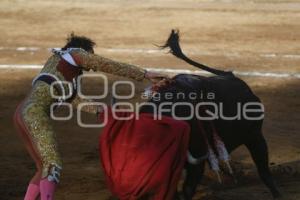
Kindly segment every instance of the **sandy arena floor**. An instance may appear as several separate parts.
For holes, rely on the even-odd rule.
[[[68,0],[64,1],[54,0],[0,0],[0,64],[43,64],[50,54],[48,48],[62,46],[67,35],[72,31],[78,34],[89,36],[98,43],[96,52],[107,57],[147,67],[183,69],[194,69],[168,54],[157,50],[154,44],[162,44],[172,28],[180,28],[182,35],[182,47],[191,56],[201,62],[224,69],[240,71],[286,73],[295,74],[300,72],[300,0],[235,0],[229,1],[215,0],[152,0],[148,1],[140,0]],[[278,184],[285,195],[285,199],[300,200],[300,114],[300,78],[250,77],[242,76],[264,102],[266,107],[266,116],[264,132],[270,147],[270,161],[274,166],[273,171]],[[22,100],[30,89],[31,80],[39,71],[31,69],[8,69],[0,69],[0,160],[0,200],[21,200],[27,183],[34,172],[34,165],[16,134],[12,121],[12,116],[18,102]],[[101,130],[80,128],[73,119],[67,122],[53,122],[58,135],[60,147],[64,160],[63,178],[56,195],[57,200],[81,200],[112,199],[105,186],[97,152],[97,141]],[[236,184],[231,183],[221,186],[208,179],[203,182],[195,199],[224,200],[271,200],[269,192],[259,180],[253,168],[252,162],[247,151],[242,147],[232,154],[236,164],[240,182]],[[99,91],[102,86],[89,84],[92,91]],[[138,93],[148,83],[138,86]],[[285,168],[278,168],[277,164],[284,164]],[[92,120],[93,116],[87,116],[87,120]],[[112,81],[121,78],[111,77]]]

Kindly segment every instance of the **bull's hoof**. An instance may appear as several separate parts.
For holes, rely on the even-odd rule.
[[[185,200],[182,193],[181,192],[177,192],[174,199],[177,200]]]
[[[277,193],[273,193],[272,197],[273,195],[273,199],[280,200],[278,199],[282,200],[280,199],[284,200],[283,195],[279,192],[275,192]]]

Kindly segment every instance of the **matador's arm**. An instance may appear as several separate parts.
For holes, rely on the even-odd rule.
[[[146,76],[147,79],[146,72],[147,71],[139,67],[129,64],[118,62],[112,60],[95,54],[89,53],[81,49],[75,49],[70,52],[76,63],[80,66],[85,70],[87,71],[91,70],[96,71],[101,71],[103,72],[126,77],[134,79],[138,81],[142,81]],[[150,75],[148,78],[151,78]]]
[[[72,104],[72,106],[76,108],[76,110],[81,103],[85,103],[85,105],[80,109],[84,112],[86,112],[92,114],[98,114],[102,112],[103,110],[103,108],[101,106],[93,104],[94,103],[96,102],[90,99],[83,99],[78,96],[78,95],[73,99]]]

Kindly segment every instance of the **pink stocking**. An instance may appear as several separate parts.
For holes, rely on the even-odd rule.
[[[54,194],[56,186],[56,183],[52,181],[49,181],[46,177],[45,179],[41,179],[40,184],[40,190],[41,200],[53,200],[54,198]]]
[[[31,183],[30,183],[27,188],[26,194],[25,195],[24,200],[36,200],[36,199],[38,196],[40,192],[39,187],[38,185]]]

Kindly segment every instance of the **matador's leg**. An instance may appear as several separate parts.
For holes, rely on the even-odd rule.
[[[17,108],[15,113],[14,116],[14,121],[16,129],[24,143],[27,150],[34,161],[36,166],[37,171],[31,180],[27,188],[27,189],[24,200],[35,200],[38,196],[40,192],[39,187],[39,183],[41,178],[42,170],[42,163],[37,151],[37,150],[33,144],[29,132],[24,123],[21,112],[22,102]]]
[[[47,112],[43,106],[40,106],[34,103],[33,104],[29,103],[23,107],[23,117],[24,121],[32,139],[33,143],[37,150],[42,162],[42,174],[40,184],[40,189],[41,199],[52,200],[54,193],[56,185],[59,181],[60,172],[62,164],[61,158],[58,152],[55,134],[52,127],[50,123],[50,119]]]

